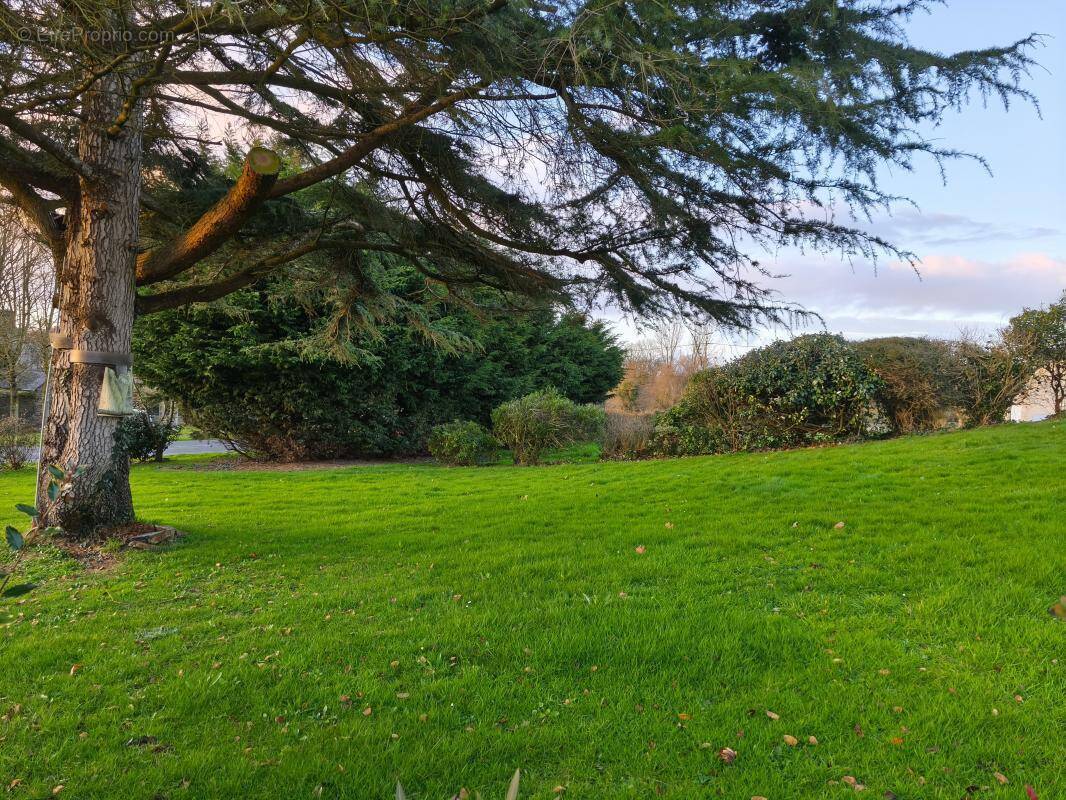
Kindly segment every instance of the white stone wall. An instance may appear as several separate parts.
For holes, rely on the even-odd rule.
[[[1052,415],[1054,411],[1054,403],[1047,372],[1041,368],[1034,376],[1026,393],[1020,399],[1021,401],[1012,406],[1010,412],[1010,420],[1017,422],[1037,421]]]

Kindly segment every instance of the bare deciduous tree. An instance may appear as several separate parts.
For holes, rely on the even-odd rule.
[[[21,418],[20,399],[20,386],[26,376],[38,373],[41,366],[41,352],[47,352],[47,334],[53,315],[54,276],[51,261],[46,249],[27,231],[17,210],[9,206],[0,206],[0,375],[8,390],[7,415],[17,420]]]

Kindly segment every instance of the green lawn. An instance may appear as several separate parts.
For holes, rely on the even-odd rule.
[[[134,488],[141,516],[189,531],[184,543],[166,552],[129,554],[111,574],[88,574],[52,553],[30,563],[33,592],[0,601],[0,792],[18,780],[9,796],[90,798],[390,798],[398,776],[413,799],[444,800],[463,785],[499,799],[515,766],[524,769],[522,798],[622,798],[832,798],[852,795],[844,775],[866,785],[864,797],[930,798],[1023,797],[1030,783],[1041,800],[1066,799],[1066,627],[1046,610],[1066,589],[1066,422],[1048,422],[818,450],[652,462],[457,469],[405,465],[295,472],[199,471],[195,459],[135,469]],[[0,508],[28,499],[34,476],[0,475]],[[714,755],[726,745],[739,753],[731,766]]]

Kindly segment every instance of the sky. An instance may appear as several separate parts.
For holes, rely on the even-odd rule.
[[[921,259],[918,269],[887,259],[846,263],[837,254],[821,255],[784,250],[763,261],[774,274],[787,276],[761,283],[779,292],[780,299],[795,302],[823,317],[825,330],[854,338],[894,335],[956,336],[962,330],[991,333],[1024,307],[1052,303],[1066,287],[1066,0],[949,0],[928,14],[916,14],[907,30],[913,44],[944,52],[1006,44],[1034,32],[1047,35],[1034,54],[1039,64],[1025,84],[1038,98],[1040,110],[1019,102],[1005,111],[997,100],[984,105],[980,98],[925,133],[945,146],[976,153],[986,158],[993,174],[969,160],[948,163],[946,185],[933,161],[920,159],[914,172],[884,173],[882,189],[911,198],[918,208],[900,204],[891,216],[877,218],[868,227]],[[790,335],[776,328],[729,339],[739,349]],[[640,335],[629,323],[617,322],[617,331],[626,340]],[[823,329],[817,322],[796,333]]]

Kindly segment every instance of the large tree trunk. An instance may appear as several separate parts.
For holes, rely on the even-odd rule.
[[[80,158],[92,171],[92,178],[81,178],[79,206],[67,210],[67,251],[59,273],[59,333],[70,337],[72,349],[130,353],[135,293],[134,272],[137,243],[142,139],[140,112],[135,109],[116,136],[106,132],[119,115],[129,88],[129,76],[111,75],[100,79],[85,97],[78,149]],[[59,526],[72,535],[131,521],[134,515],[129,480],[129,460],[114,444],[118,418],[99,416],[97,410],[105,365],[71,362],[69,349],[55,349],[52,355],[52,382],[42,445],[42,466],[55,465],[69,473],[79,467],[85,470],[74,479],[68,491],[55,502],[47,500],[48,471],[42,468],[38,494],[43,524]]]

